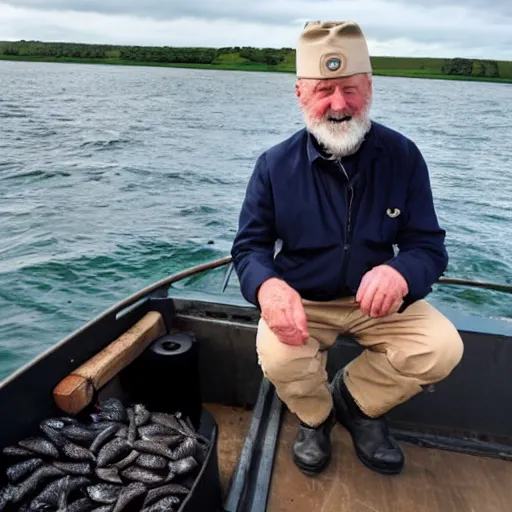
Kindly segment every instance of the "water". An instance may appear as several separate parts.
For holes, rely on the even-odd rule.
[[[249,175],[259,153],[303,126],[293,93],[293,75],[155,68],[9,62],[0,62],[0,379],[125,296],[177,271],[228,254],[236,228],[238,213]],[[512,183],[510,172],[512,145],[512,89],[509,85],[375,77],[374,118],[414,138],[429,164],[438,214],[448,232],[447,243],[451,258],[447,274],[453,277],[512,283]],[[429,300],[476,315],[512,318],[512,298],[504,294],[453,287],[436,288]]]

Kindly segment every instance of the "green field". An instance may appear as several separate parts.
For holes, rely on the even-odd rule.
[[[295,51],[289,47],[280,49],[244,47],[222,48],[143,47],[139,46],[92,45],[68,43],[48,43],[33,41],[20,41],[16,42],[0,42],[0,59],[9,60],[86,63],[120,65],[158,66],[247,71],[262,71],[295,73]],[[375,75],[438,79],[467,80],[512,83],[512,61],[479,60],[473,59],[413,58],[372,56],[371,61]]]

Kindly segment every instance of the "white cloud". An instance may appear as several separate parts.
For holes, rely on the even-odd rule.
[[[111,1],[105,3],[94,0],[73,1],[51,0],[25,0],[25,4],[36,5],[40,8],[15,6],[0,1],[0,40],[42,40],[121,44],[185,46],[231,46],[240,45],[282,47],[293,47],[306,19],[354,19],[360,23],[367,37],[372,55],[452,57],[457,56],[509,59],[512,54],[512,21],[505,16],[497,20],[494,11],[481,11],[461,6],[440,5],[433,7],[411,3],[406,4],[384,0],[345,1],[341,10],[339,0],[266,0],[248,3],[230,0],[199,3],[192,0],[186,3],[180,2],[182,8],[168,9],[177,2],[142,1],[135,3]],[[111,13],[91,12],[87,9],[99,9],[107,4]],[[83,11],[69,10],[70,6],[80,7]],[[42,8],[51,5],[53,10]]]

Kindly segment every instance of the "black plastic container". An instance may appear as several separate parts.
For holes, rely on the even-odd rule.
[[[187,497],[183,502],[177,512],[218,512],[222,508],[220,483],[217,450],[218,427],[212,415],[204,409],[201,414],[199,432],[210,440],[210,447],[202,467]]]
[[[157,339],[128,367],[122,372],[121,379],[122,386],[133,402],[142,402],[151,410],[172,413],[179,411],[190,418],[195,428],[199,427],[202,409],[200,386],[200,376],[198,366],[198,344],[194,334],[190,332],[175,332]]]
[[[212,415],[202,407],[200,387],[200,376],[198,362],[198,344],[194,333],[178,331],[164,336],[156,340],[130,365],[120,375],[122,389],[129,401],[133,403],[142,402],[149,410],[170,413],[180,412],[191,419],[194,426],[202,435],[210,440],[210,446],[204,462],[187,497],[179,508],[179,512],[218,512],[222,507],[217,449],[218,427]]]

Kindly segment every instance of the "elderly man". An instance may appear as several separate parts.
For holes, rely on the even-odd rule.
[[[320,473],[331,460],[330,430],[336,420],[349,431],[359,460],[375,471],[389,474],[400,473],[404,464],[403,454],[387,427],[385,413],[422,391],[423,387],[446,378],[462,358],[462,340],[451,322],[424,299],[446,267],[445,232],[439,225],[434,207],[427,166],[417,146],[408,138],[369,119],[372,90],[371,65],[367,45],[359,26],[352,22],[311,22],[306,25],[298,41],[296,94],[305,119],[305,128],[263,153],[257,161],[247,189],[232,250],[233,259],[244,297],[261,309],[256,342],[259,361],[265,376],[274,384],[278,395],[300,422],[293,450],[293,461],[306,474]],[[340,333],[351,333],[365,349],[356,359],[338,372],[329,386],[326,370],[327,351]]]

